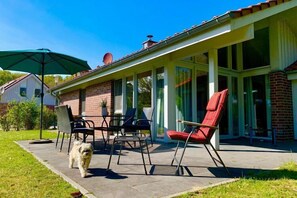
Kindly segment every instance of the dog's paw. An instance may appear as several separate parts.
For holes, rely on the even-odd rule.
[[[81,177],[84,178],[86,177],[86,173],[81,173]]]

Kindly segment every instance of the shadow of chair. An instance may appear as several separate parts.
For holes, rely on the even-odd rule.
[[[93,145],[95,148],[95,141],[94,126],[94,122],[90,120],[78,119],[74,119],[72,113],[71,108],[66,105],[60,105],[62,106],[57,106],[55,109],[57,117],[57,123],[58,131],[56,143],[56,149],[58,144],[60,134],[62,131],[62,138],[60,147],[60,151],[62,150],[64,139],[65,134],[69,134],[69,141],[67,153],[69,153],[70,149],[71,141],[73,135],[75,135],[76,140],[77,139],[79,138],[79,134],[83,134],[83,142],[86,142],[86,138],[90,135],[94,136],[93,137]]]
[[[147,141],[147,137],[139,132],[137,131],[140,130],[150,130],[150,121],[145,115],[149,116],[151,118],[153,111],[152,113],[152,108],[146,108],[143,116],[143,119],[136,120],[136,124],[133,124],[133,120],[130,120],[131,122],[123,124],[120,128],[122,131],[122,133],[116,136],[115,137],[113,141],[112,147],[110,152],[110,156],[107,169],[107,173],[109,170],[111,161],[113,153],[114,153],[115,146],[116,144],[120,144],[120,149],[118,157],[117,164],[119,164],[122,151],[122,149],[125,143],[128,143],[131,148],[134,149],[135,147],[136,146],[132,147],[131,142],[134,142],[134,146],[137,142],[139,145],[139,149],[141,154],[145,172],[146,175],[147,173],[146,165],[144,157],[143,149],[144,145],[146,147],[150,165],[151,165],[150,153],[149,152]]]
[[[94,127],[95,130],[100,130],[102,134],[102,136],[104,143],[104,148],[106,148],[108,141],[109,143],[109,138],[110,134],[112,134],[116,133],[116,137],[117,136],[122,132],[122,129],[129,128],[133,125],[133,123],[136,111],[136,108],[128,108],[125,114],[126,115],[114,115],[106,116],[100,127]],[[107,124],[106,117],[110,117],[110,120]],[[104,132],[108,133],[107,134],[105,139]]]
[[[177,121],[186,125],[184,131],[180,131],[168,130],[167,133],[168,137],[174,140],[178,140],[177,146],[171,164],[173,166],[175,160],[177,164],[175,175],[180,175],[180,171],[181,163],[185,153],[185,151],[189,143],[199,144],[203,144],[211,158],[217,167],[219,162],[224,168],[229,175],[230,175],[229,171],[222,160],[220,156],[211,142],[211,138],[217,129],[227,102],[228,92],[227,88],[223,91],[214,93],[210,99],[207,105],[206,110],[207,111],[202,123],[198,123],[186,121],[179,120]],[[180,159],[176,157],[178,150],[180,142],[185,142],[183,150]],[[211,152],[207,145],[210,145],[215,155],[215,157]]]
[[[151,146],[152,145],[153,147],[153,141],[151,129],[151,124],[153,121],[154,108],[152,107],[144,107],[142,111],[141,118],[136,120],[135,124],[132,127],[132,131],[141,131],[145,130],[149,131],[150,135]]]

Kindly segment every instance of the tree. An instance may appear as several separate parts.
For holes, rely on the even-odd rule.
[[[8,71],[1,71],[0,69],[0,86],[1,86],[6,83],[11,81],[24,75],[26,74],[18,73],[12,73]]]

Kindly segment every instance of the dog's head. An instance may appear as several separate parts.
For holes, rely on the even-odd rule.
[[[81,155],[85,157],[88,157],[92,155],[93,153],[93,148],[92,144],[88,143],[82,143],[78,150]]]

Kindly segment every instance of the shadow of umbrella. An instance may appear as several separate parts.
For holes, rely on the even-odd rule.
[[[41,100],[40,127],[40,139],[30,143],[46,143],[51,142],[50,140],[42,139],[43,109],[44,85],[44,75],[53,74],[69,74],[71,75],[81,71],[91,70],[90,66],[88,65],[86,61],[70,56],[50,51],[49,49],[43,49],[31,50],[22,50],[4,51],[0,51],[0,67],[4,70],[10,70],[17,71],[26,72],[42,76],[41,94],[40,96]]]

